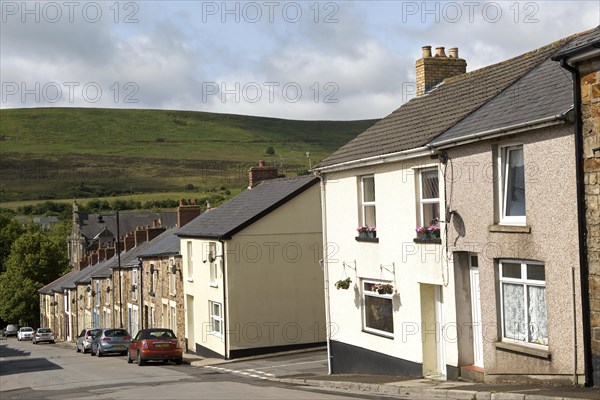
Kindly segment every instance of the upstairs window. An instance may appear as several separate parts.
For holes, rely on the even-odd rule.
[[[212,242],[208,246],[208,250],[207,261],[209,262],[210,274],[210,286],[218,286],[219,267],[216,255],[217,250],[216,249],[216,243]]]
[[[375,192],[375,185],[374,176],[362,176],[359,181],[360,190],[359,188],[360,219],[359,223],[360,227],[372,228],[373,232],[376,225],[376,215]]]
[[[187,276],[188,280],[192,280],[194,272],[193,265],[192,243],[192,241],[187,241]]]
[[[525,216],[526,207],[525,200],[525,178],[523,145],[516,146],[504,146],[499,148],[499,182],[500,186],[498,191],[500,196],[499,203],[500,223],[507,224],[511,224],[524,225],[526,221]]]
[[[137,300],[138,296],[138,271],[137,269],[133,269],[132,272],[132,300]]]
[[[423,233],[439,239],[440,205],[439,177],[437,168],[422,169],[418,173],[418,190],[417,203],[418,201],[417,220],[417,233]]]
[[[169,292],[172,296],[176,294],[176,267],[174,258],[170,258],[169,261],[168,276]]]

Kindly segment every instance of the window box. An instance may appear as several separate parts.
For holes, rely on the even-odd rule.
[[[362,242],[375,243],[379,243],[379,238],[375,237],[362,237],[358,236],[354,239],[358,242]]]
[[[416,243],[425,244],[429,243],[436,244],[441,244],[441,239],[437,238],[432,238],[430,237],[421,239],[421,238],[418,237],[412,240]]]

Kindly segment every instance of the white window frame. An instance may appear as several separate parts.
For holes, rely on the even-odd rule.
[[[215,242],[208,242],[208,250],[207,259],[209,263],[210,273],[210,279],[209,284],[213,287],[218,287],[219,268],[219,264],[218,264],[216,255],[217,251],[217,246]]]
[[[132,300],[138,300],[138,289],[139,285],[138,280],[138,270],[134,268],[133,270],[132,268],[132,286],[136,287],[132,291]]]
[[[189,281],[193,281],[194,270],[193,265],[193,245],[192,241],[187,241],[187,272],[187,280]]]
[[[100,282],[98,279],[96,282],[96,291],[95,289],[96,295],[96,308],[99,308],[101,304],[100,287]]]
[[[171,328],[175,334],[176,336],[177,334],[177,322],[176,309],[176,305],[170,303],[169,307],[169,311],[170,315],[169,314]]]
[[[518,225],[516,226],[526,225],[526,215],[520,216],[506,216],[506,202],[508,179],[507,170],[509,166],[508,161],[509,157],[508,156],[510,151],[518,149],[523,151],[524,174],[525,172],[525,160],[524,145],[517,143],[510,143],[498,147],[498,201],[499,223],[506,225]],[[527,205],[525,201],[525,209]]]
[[[222,304],[214,301],[209,301],[209,307],[210,329],[210,334],[218,337],[222,337],[223,333],[222,307]],[[220,328],[220,331],[214,331],[214,324],[218,320]],[[219,313],[217,314],[213,313],[214,307],[215,305],[218,306]]]
[[[175,265],[175,261],[174,257],[169,259],[169,264],[167,274],[168,274],[169,294],[172,295],[176,295],[176,272],[172,274],[171,268],[172,270],[172,265]]]
[[[157,272],[156,267],[153,263],[151,264],[150,265],[151,274],[150,279],[150,293],[152,293],[155,297],[156,295],[157,290],[156,285],[156,276]]]
[[[365,284],[391,284],[391,282],[386,281],[382,281],[367,279],[363,279],[361,283],[362,297],[363,307],[363,322],[362,320],[363,331],[391,338],[394,338],[394,333],[384,331],[373,328],[367,326],[367,317],[366,296],[381,298],[385,299],[389,299],[392,312],[392,329],[394,329],[393,322],[393,294],[379,294],[378,292],[370,291],[365,290]]]
[[[546,281],[527,279],[527,265],[536,265],[544,267],[544,272],[546,272],[545,265],[543,262],[535,261],[517,260],[511,259],[501,259],[498,263],[499,293],[500,297],[499,301],[501,318],[501,332],[503,342],[519,343],[520,344],[545,348],[549,348],[547,344],[539,344],[529,341],[529,329],[528,294],[527,287],[533,286],[547,288]],[[505,336],[505,328],[503,294],[503,283],[518,284],[522,284],[524,288],[524,297],[523,302],[525,310],[525,323],[527,330],[525,341]],[[512,278],[503,276],[503,263],[521,264],[521,278]],[[548,306],[546,302],[546,317],[547,319]]]
[[[154,305],[151,305],[150,308],[150,328],[155,328],[156,320],[156,310]]]
[[[423,199],[423,181],[422,177],[424,172],[436,171],[438,179],[438,197],[441,192],[439,188],[440,176],[439,170],[437,166],[434,167],[426,167],[418,169],[419,183],[418,191],[419,211],[419,226],[423,227],[430,226],[429,223],[425,224],[424,217],[424,210],[423,208],[425,204],[438,204],[438,209],[441,214],[440,197],[428,199]],[[437,225],[439,226],[440,220],[441,215],[439,215]]]
[[[360,199],[359,197],[361,214],[360,217],[360,226],[369,226],[366,222],[366,207],[374,207],[375,213],[375,223],[371,226],[376,227],[377,214],[375,185],[375,179],[374,175],[365,175],[360,177]],[[367,179],[373,179],[373,186],[375,194],[375,201],[365,201],[365,195],[364,188],[365,186],[364,181]]]

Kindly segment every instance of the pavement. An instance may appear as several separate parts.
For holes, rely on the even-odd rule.
[[[340,374],[330,375],[320,367],[303,374],[287,375],[279,368],[274,369],[275,374],[266,374],[254,375],[243,372],[242,374],[262,379],[278,382],[332,389],[342,389],[355,392],[392,396],[411,396],[473,400],[562,400],[585,399],[600,400],[600,387],[592,388],[565,384],[537,383],[513,383],[497,384],[475,383],[459,381],[444,381],[428,379],[417,379],[400,376],[378,375],[360,375]],[[184,354],[184,364],[196,367],[205,367],[224,372],[239,372],[234,369],[228,368],[240,363],[256,360],[263,360],[296,354],[301,355],[313,352],[325,352],[324,348],[311,349],[286,352],[228,360],[213,358],[205,358],[189,354]],[[62,346],[75,349],[74,343],[62,342],[56,342]]]

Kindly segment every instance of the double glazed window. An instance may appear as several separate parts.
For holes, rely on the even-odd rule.
[[[376,217],[375,194],[375,185],[374,176],[364,176],[360,178],[360,219],[359,224],[364,227],[376,227]]]
[[[419,172],[419,218],[418,225],[422,227],[439,226],[440,214],[439,184],[438,169],[436,168],[427,168],[429,169],[424,169]]]
[[[393,337],[394,330],[393,323],[393,317],[392,294],[380,294],[376,289],[377,285],[382,282],[363,281],[363,297],[364,311],[363,322],[365,331],[374,333],[389,337]]]
[[[212,334],[218,336],[222,336],[223,331],[222,318],[222,308],[220,303],[209,301],[210,322],[211,326],[210,329]]]
[[[192,242],[193,241],[187,241],[187,276],[188,280],[192,280],[194,271],[193,266]]]
[[[168,276],[169,292],[172,296],[176,294],[176,276],[175,259],[170,257],[169,261]]]
[[[499,272],[502,321],[502,330],[503,340],[543,345],[548,345],[546,301],[545,269],[543,263],[523,262],[512,260],[500,260],[499,265]]]
[[[218,276],[219,268],[216,255],[216,243],[212,242],[208,244],[208,252],[207,261],[209,262],[210,274],[210,286],[218,286]]]
[[[499,182],[500,186],[499,188],[500,200],[499,204],[500,218],[500,223],[511,224],[525,224],[525,213],[526,209],[525,198],[525,181],[524,160],[523,145],[511,146],[500,147],[499,156],[499,173],[500,177]]]

